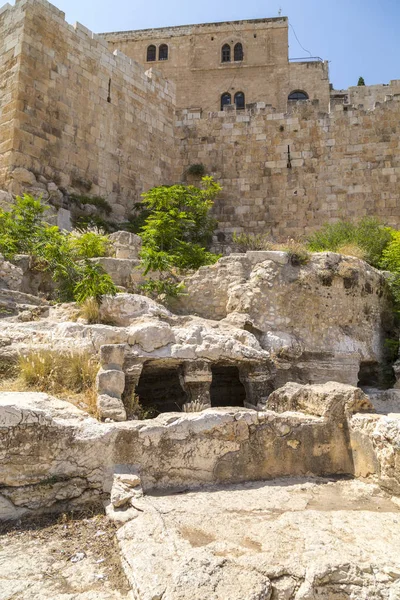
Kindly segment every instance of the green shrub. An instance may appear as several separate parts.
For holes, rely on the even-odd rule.
[[[59,299],[65,301],[75,300],[81,302],[90,297],[95,298],[99,303],[103,294],[115,294],[117,290],[107,273],[98,265],[93,265],[87,260],[96,256],[103,256],[107,253],[108,239],[105,235],[90,231],[79,234],[60,231],[58,227],[48,225],[43,219],[46,208],[42,203],[31,196],[25,194],[22,198],[18,196],[10,212],[0,212],[0,252],[4,254],[6,258],[12,259],[16,253],[24,253],[29,254],[36,269],[49,272],[56,283]]]
[[[216,220],[209,215],[215,197],[222,188],[210,177],[202,177],[202,188],[188,185],[161,186],[153,189],[143,195],[143,204],[149,212],[144,224],[139,233],[143,243],[141,258],[145,276],[150,272],[164,273],[164,288],[171,291],[176,288],[168,283],[170,278],[174,279],[174,275],[178,270],[196,269],[203,265],[214,264],[220,257],[208,251],[207,247],[211,240],[216,226]],[[157,284],[148,281],[148,287],[155,291]]]
[[[371,217],[365,217],[357,223],[353,223],[348,221],[339,221],[333,224],[327,224],[311,235],[308,239],[308,249],[315,252],[328,251],[336,252],[341,247],[351,245],[355,245],[365,251],[365,260],[374,266],[378,268],[381,259],[382,253],[385,248],[392,239],[392,229],[383,226],[377,219]]]
[[[108,201],[102,197],[96,196],[91,197],[83,195],[70,195],[70,201],[79,205],[91,205],[95,207],[106,215],[109,216],[112,212],[112,208]]]
[[[190,165],[186,171],[186,173],[193,176],[204,177],[206,173],[206,171],[205,166],[201,163],[197,163]]]
[[[110,245],[108,238],[102,230],[95,230],[77,230],[73,231],[70,237],[70,242],[77,255],[82,258],[92,258],[105,256],[109,253]]]

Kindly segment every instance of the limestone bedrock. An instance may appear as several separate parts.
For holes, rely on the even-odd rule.
[[[227,600],[334,600],[397,600],[400,596],[400,550],[398,542],[400,531],[400,508],[377,487],[356,481],[303,480],[287,479],[266,483],[252,483],[223,487],[213,487],[178,495],[145,497],[140,502],[136,518],[118,529],[118,537],[126,573],[136,596],[142,600]]]
[[[393,494],[400,494],[399,448],[400,422],[397,415],[373,414],[374,409],[367,397],[357,388],[341,384],[329,383],[325,385],[305,386],[303,391],[296,389],[296,394],[308,399],[299,412],[258,411],[238,408],[211,408],[198,413],[165,413],[152,420],[117,423],[100,423],[69,403],[41,393],[5,392],[0,395],[0,514],[3,519],[49,511],[58,511],[110,497],[116,473],[139,476],[143,491],[185,489],[205,484],[238,482],[271,479],[284,476],[315,476],[346,475],[364,477]],[[314,408],[320,398],[335,410],[325,411],[324,416],[316,416]],[[288,385],[281,393],[283,411],[287,409]],[[278,410],[279,389],[275,394],[275,406]]]

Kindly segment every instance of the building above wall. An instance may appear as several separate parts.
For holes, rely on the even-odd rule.
[[[247,104],[262,101],[281,110],[285,110],[290,96],[302,93],[302,99],[319,100],[321,107],[328,111],[329,103],[329,86],[328,63],[321,60],[297,59],[294,63],[288,60],[288,17],[269,18],[171,27],[99,34],[108,42],[110,50],[118,49],[145,66],[155,65],[166,78],[172,80],[177,86],[177,108],[201,107],[205,111],[215,111],[233,103],[240,110]]]

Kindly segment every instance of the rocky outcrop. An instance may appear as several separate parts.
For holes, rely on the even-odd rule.
[[[273,354],[276,366],[275,387],[279,387],[288,381],[297,381],[301,383],[322,383],[330,380],[355,385],[361,378],[364,384],[372,385],[371,379],[379,377],[378,371],[384,355],[384,341],[392,327],[392,314],[387,285],[382,273],[357,258],[331,253],[312,254],[306,264],[299,264],[296,256],[284,252],[264,251],[252,251],[245,254],[234,254],[219,260],[215,265],[201,268],[193,275],[185,280],[186,292],[173,306],[174,311],[235,323],[255,334],[262,348]]]
[[[155,489],[187,488],[207,483],[228,483],[291,476],[355,475],[369,478],[395,493],[399,493],[400,474],[398,457],[400,421],[385,415],[361,414],[356,410],[373,409],[361,392],[355,388],[331,384],[325,386],[306,386],[305,391],[297,388],[294,394],[289,394],[288,387],[274,395],[274,410],[256,411],[241,408],[208,409],[198,413],[168,413],[151,420],[120,423],[100,423],[68,403],[50,397],[45,394],[25,393],[1,393],[0,398],[0,491],[3,516],[14,517],[30,511],[59,509],[66,505],[75,505],[110,493],[115,473],[138,474],[145,493]],[[109,367],[115,366],[113,355],[109,354]]]

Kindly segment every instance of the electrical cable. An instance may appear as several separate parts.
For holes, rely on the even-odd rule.
[[[298,43],[303,50],[308,53],[311,58],[312,56],[311,52],[303,47],[299,40],[295,30],[291,23],[289,21],[289,25],[291,28]]]

